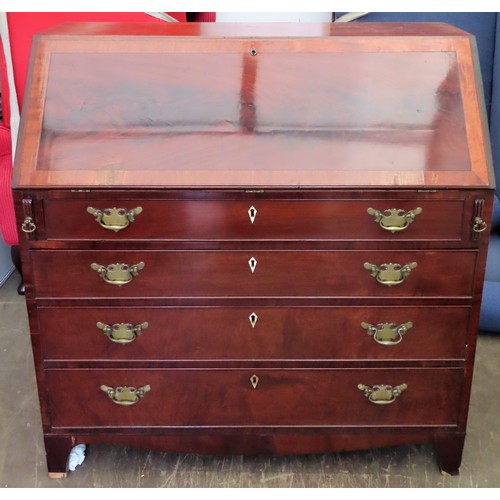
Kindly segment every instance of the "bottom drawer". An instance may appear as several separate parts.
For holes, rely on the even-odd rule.
[[[242,426],[414,426],[457,425],[459,402],[463,380],[463,370],[456,368],[425,368],[403,369],[379,368],[373,369],[53,369],[46,371],[51,408],[52,425],[59,428],[163,426],[167,427]],[[388,388],[376,388],[383,384],[399,388],[402,394],[392,397]]]

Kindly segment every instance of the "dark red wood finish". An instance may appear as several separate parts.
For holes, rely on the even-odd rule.
[[[471,76],[471,40],[468,35],[416,36],[412,27],[406,32],[404,26],[393,26],[391,37],[379,27],[367,30],[379,36],[362,36],[367,28],[354,26],[351,31],[335,25],[318,25],[295,30],[294,26],[245,27],[240,36],[226,37],[234,28],[212,27],[208,44],[205,29],[160,28],[163,36],[137,36],[128,27],[104,26],[80,30],[78,35],[47,36],[36,39],[32,56],[38,73],[30,87],[25,149],[18,156],[14,184],[19,187],[150,186],[187,187],[258,186],[262,187],[401,186],[490,186],[475,81]],[[247,38],[242,34],[254,29],[257,36]]]
[[[134,370],[48,370],[47,375],[52,411],[52,420],[54,428],[117,427],[165,427],[174,426],[189,427],[212,426],[296,426],[300,427],[344,425],[355,426],[456,426],[463,373],[461,369],[402,369],[314,370],[306,369],[284,370],[254,369],[207,369]],[[390,404],[380,405],[370,402],[358,388],[358,384],[370,385],[387,384],[394,386],[407,383],[408,388]],[[127,386],[142,387],[148,384],[151,389],[135,405],[123,407],[115,403],[100,388],[103,384],[110,387]],[[250,378],[257,374],[258,380],[256,388],[251,385]]]
[[[214,51],[201,44],[160,59],[152,43],[144,43],[144,53],[114,51],[111,44],[79,55],[77,64],[73,52],[55,53],[51,57],[37,170],[95,172],[112,167],[138,176],[140,171],[169,171],[174,179],[188,169],[199,173],[204,164],[219,175],[242,171],[259,172],[282,171],[291,176],[309,163],[314,170],[366,171],[366,158],[374,160],[387,171],[470,171],[459,78],[459,69],[455,55],[440,51],[368,53],[364,52],[339,52],[333,43],[325,44],[325,51],[320,52],[305,38],[303,52],[282,52],[275,43],[255,41],[256,57],[244,52],[249,43],[235,40],[222,44],[221,51]],[[103,91],[113,78],[128,84]],[[240,111],[249,107],[253,110],[251,122]],[[447,116],[445,120],[436,121],[436,109]],[[324,71],[329,67],[342,67],[343,71]],[[307,74],[307,79],[294,78],[298,73]],[[135,99],[125,106],[135,88]],[[423,101],[422,94],[434,97],[429,101]],[[373,82],[378,82],[377,92],[373,91]],[[251,71],[259,75],[253,82]],[[351,93],[337,91],[349,88]]]
[[[128,199],[118,200],[99,200],[95,203],[89,200],[45,200],[46,238],[60,240],[99,240],[106,239],[113,241],[145,239],[150,240],[207,240],[211,241],[232,240],[244,241],[253,240],[323,240],[343,241],[347,240],[426,241],[461,240],[463,201],[410,199],[406,200],[333,200],[327,201],[305,200],[283,201],[266,199],[253,202],[229,200],[225,201],[179,201]],[[140,206],[143,210],[129,226],[117,232],[102,228],[86,210],[91,206],[100,210],[117,207],[130,210]],[[407,212],[419,208],[423,210],[408,227],[400,232],[391,232],[380,227],[375,218],[366,212],[370,208],[381,211],[396,208]],[[254,218],[252,223],[249,212],[253,208]]]
[[[123,298],[132,297],[214,297],[218,298],[241,297],[471,297],[476,257],[476,251],[312,251],[308,252],[255,250],[229,251],[142,251],[47,251],[32,251],[35,293],[37,297]],[[400,285],[388,286],[379,283],[363,265],[367,262],[375,264],[397,263],[402,266],[416,261],[417,265]],[[118,263],[131,266],[143,261],[144,267],[130,283],[120,286],[107,283],[90,266],[95,263],[105,266]],[[257,262],[253,273],[249,263],[253,258]]]
[[[370,360],[409,360],[464,359],[470,312],[470,307],[447,306],[435,307],[388,306],[372,307],[256,307],[165,307],[161,308],[115,307],[43,307],[38,310],[39,326],[43,336],[44,358],[48,361],[133,361],[156,360],[160,361],[209,360],[356,360],[363,362]],[[376,325],[380,323],[412,324],[399,343],[394,345],[383,345],[376,342],[360,324],[364,322]],[[113,342],[95,325],[99,322],[109,324],[129,323],[135,326],[147,322],[148,326],[135,340],[125,345]],[[257,317],[253,327],[250,319],[251,314]]]
[[[87,25],[65,26],[35,40],[14,176],[16,211],[20,229],[29,204],[37,230],[20,239],[26,294],[49,472],[54,478],[67,472],[67,455],[75,443],[113,443],[182,452],[302,454],[434,442],[442,471],[457,473],[464,444],[488,236],[473,230],[476,216],[489,225],[494,187],[473,37],[446,25],[361,25]],[[128,228],[115,233],[99,226],[86,208],[143,208]],[[366,210],[424,208],[406,230],[394,233],[383,230]],[[418,263],[402,284],[388,287],[375,281],[363,263]],[[132,282],[120,287],[106,283],[89,265],[145,263]],[[360,323],[413,323],[398,345],[379,345]],[[151,390],[135,406],[119,407],[98,387],[151,384]],[[149,323],[138,338],[126,346],[111,342],[95,324]],[[389,406],[370,403],[356,385],[404,384],[409,387]],[[254,374],[260,378],[255,390],[249,379]],[[258,262],[253,273],[248,263],[253,257]],[[253,224],[247,211],[257,210]],[[252,328],[249,315],[259,318]]]

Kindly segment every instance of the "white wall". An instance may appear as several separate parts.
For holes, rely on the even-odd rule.
[[[298,12],[285,13],[287,12],[269,13],[257,13],[253,12],[249,13],[239,12],[234,13],[226,12],[216,12],[216,22],[332,22],[332,12],[314,13],[307,12],[303,13]]]

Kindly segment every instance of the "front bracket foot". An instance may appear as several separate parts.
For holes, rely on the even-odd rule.
[[[465,434],[460,433],[451,433],[449,434],[441,434],[434,437],[434,445],[438,455],[438,462],[442,475],[448,475],[455,476],[459,474],[459,469],[461,464],[465,438]]]

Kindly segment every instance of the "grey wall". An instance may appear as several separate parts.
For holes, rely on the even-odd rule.
[[[10,247],[6,245],[0,235],[0,285],[1,287],[13,271],[14,267],[11,260],[10,251]]]

